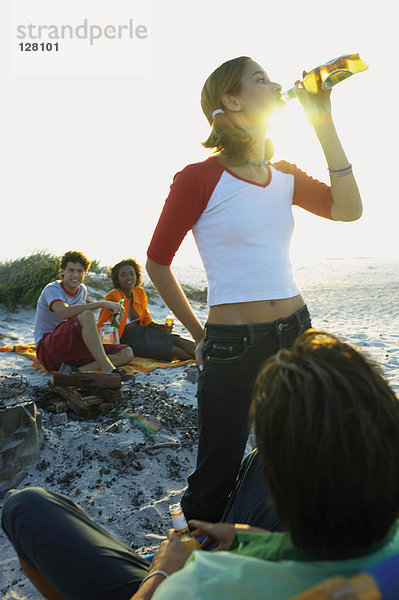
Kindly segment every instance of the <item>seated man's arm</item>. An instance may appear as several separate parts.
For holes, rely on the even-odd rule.
[[[234,523],[212,523],[196,520],[190,520],[189,523],[190,527],[195,528],[191,531],[193,536],[198,537],[205,535],[207,536],[201,545],[201,549],[204,550],[212,544],[215,544],[211,551],[221,551],[229,549],[236,533],[239,530],[250,531],[258,533],[271,533],[264,529],[243,524]]]
[[[179,537],[173,528],[168,531],[168,539],[162,542],[155,554],[147,578],[152,572],[161,571],[167,574],[168,576],[180,570],[184,565],[191,553],[186,550]],[[150,600],[158,587],[165,580],[165,576],[158,573],[148,578],[131,598],[130,600]]]
[[[187,552],[174,530],[168,530],[168,539],[161,544],[155,555],[148,575],[156,571],[162,571],[168,575],[175,573],[183,568],[192,552]],[[210,551],[225,550],[229,548],[237,530],[242,530],[269,533],[266,530],[246,525],[225,523],[211,523],[194,520],[190,520],[189,524],[197,529],[191,532],[194,535],[201,535],[205,534],[209,537],[202,543],[202,548],[205,549],[207,540],[217,542],[217,546]],[[153,576],[148,578],[130,600],[150,600],[158,587],[166,580],[165,576],[158,573]]]
[[[109,310],[114,314],[119,313],[124,314],[124,308],[120,305],[118,303],[104,300],[85,304],[68,305],[68,304],[60,300],[56,300],[51,305],[51,310],[55,312],[59,317],[65,320],[73,317],[81,313],[86,310],[90,310],[93,311],[101,308],[105,308]]]

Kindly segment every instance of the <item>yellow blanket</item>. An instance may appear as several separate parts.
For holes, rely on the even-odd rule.
[[[135,357],[129,364],[123,366],[123,369],[129,374],[133,374],[137,372],[148,372],[160,368],[174,368],[194,362],[193,360],[181,361],[175,361],[169,362],[146,358]],[[14,352],[19,354],[28,358],[33,362],[33,366],[42,372],[46,371],[42,365],[37,360],[34,344],[23,344],[25,345],[5,346],[0,346],[0,352]]]

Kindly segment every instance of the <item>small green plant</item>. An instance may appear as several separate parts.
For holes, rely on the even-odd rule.
[[[105,266],[100,266],[100,261],[99,261],[95,259],[91,262],[90,271],[91,273],[102,274],[107,274],[109,270],[109,267]]]
[[[58,258],[50,254],[43,252],[39,252],[30,256],[8,261],[0,264],[0,303],[5,305],[9,309],[14,309],[16,305],[31,306],[35,306],[38,298],[43,288],[48,283],[57,279],[58,273]]]

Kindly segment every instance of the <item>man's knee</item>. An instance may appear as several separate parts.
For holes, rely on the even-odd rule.
[[[89,310],[85,310],[78,315],[78,320],[81,326],[89,325],[94,324],[95,326],[95,316],[93,312]]]
[[[134,357],[134,354],[132,349],[130,346],[126,346],[125,348],[120,351],[120,353],[118,353],[121,359],[122,360],[127,363],[131,361]]]
[[[3,506],[2,515],[2,525],[7,534],[11,537],[16,521],[16,517],[23,518],[26,514],[28,517],[37,509],[43,506],[43,502],[45,499],[45,489],[33,487],[32,488],[20,490],[10,490],[6,495]]]

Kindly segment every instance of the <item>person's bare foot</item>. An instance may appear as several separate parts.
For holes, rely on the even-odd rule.
[[[79,369],[73,365],[70,365],[72,364],[62,362],[59,368],[58,372],[62,374],[75,374],[79,372]]]

